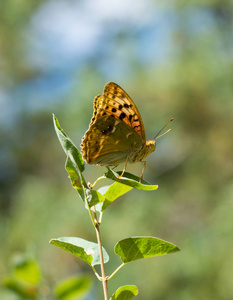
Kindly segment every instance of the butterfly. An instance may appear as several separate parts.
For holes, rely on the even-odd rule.
[[[153,140],[146,141],[146,135],[143,122],[140,114],[135,104],[128,94],[118,85],[113,82],[108,82],[104,88],[103,95],[96,96],[94,100],[94,113],[90,123],[89,128],[82,139],[81,148],[82,157],[86,163],[104,166],[116,166],[124,161],[125,163],[124,169],[119,177],[123,176],[126,168],[127,162],[132,163],[140,162],[143,163],[143,168],[140,179],[142,178],[146,163],[144,159],[155,150],[156,144],[155,140],[159,134],[173,119],[170,120],[158,133]]]

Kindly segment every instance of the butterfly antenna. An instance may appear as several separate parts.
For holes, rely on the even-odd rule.
[[[167,123],[164,127],[163,125],[163,127],[156,135],[153,140],[157,139],[161,137],[167,133],[171,131],[171,129],[168,130],[164,133],[160,135],[159,135],[168,124],[174,120],[174,118],[171,118]]]

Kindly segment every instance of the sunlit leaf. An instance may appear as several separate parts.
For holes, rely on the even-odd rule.
[[[92,284],[90,277],[85,276],[79,277],[81,276],[72,276],[74,277],[67,278],[58,283],[55,287],[55,293],[56,297],[60,300],[65,300],[80,299],[82,298],[90,291]]]
[[[71,152],[69,152],[69,157],[67,157],[65,168],[69,175],[69,177],[71,181],[72,186],[77,190],[82,188],[82,183],[84,186],[88,186],[87,185],[83,176],[81,172],[78,171],[78,167],[76,163],[75,163],[73,159],[71,161]]]
[[[82,156],[80,152],[79,151],[61,128],[57,118],[53,114],[54,127],[59,140],[68,158],[66,162],[66,169],[69,174],[73,187],[77,188],[81,188],[82,186],[81,182],[82,183],[86,186],[85,180],[84,179],[82,175],[82,173],[84,170],[84,161],[82,160]]]
[[[23,258],[18,259],[16,263],[15,264],[14,271],[14,275],[18,278],[30,284],[31,284],[35,285],[39,283],[41,276],[39,267],[37,263],[33,259],[29,259],[25,258],[21,257]]]
[[[106,192],[104,194],[105,199],[103,203],[102,210],[103,211],[115,200],[119,197],[131,190],[133,187],[123,184],[119,182],[115,182],[114,184],[110,185]]]
[[[143,180],[142,179],[140,184],[139,180],[140,182],[140,178],[134,175],[127,172],[124,173],[123,177],[118,178],[118,176],[122,173],[120,172],[116,172],[111,169],[108,166],[107,168],[108,170],[106,174],[105,172],[105,177],[113,180],[118,182],[132,187],[133,188],[137,189],[150,191],[155,190],[158,188],[158,185],[151,185],[147,182]]]
[[[138,288],[136,286],[132,285],[126,285],[117,289],[115,293],[114,293],[110,299],[111,300],[129,300],[131,299],[138,294]]]
[[[100,260],[98,244],[80,238],[74,237],[61,237],[63,238],[54,239],[50,240],[50,243],[66,251],[71,253],[76,256],[80,258],[92,266],[100,264]],[[104,263],[108,262],[109,258],[108,254],[104,248],[102,248],[103,250]]]
[[[115,253],[120,256],[121,260],[125,263],[144,258],[154,257],[155,256],[164,255],[175,252],[179,251],[180,249],[173,244],[157,238],[153,237],[130,237],[132,238],[127,238],[118,242],[115,246]]]
[[[106,192],[108,190],[109,186],[103,186],[99,188],[98,191],[104,198],[105,191]],[[98,204],[95,206],[96,211],[100,212],[102,211],[103,203],[105,202],[102,202]],[[105,198],[104,199],[105,201]]]
[[[98,204],[103,202],[105,199],[105,197],[99,193],[99,192],[95,190],[85,189],[87,197],[88,202],[90,207],[91,207]]]

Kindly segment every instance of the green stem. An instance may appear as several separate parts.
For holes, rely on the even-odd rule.
[[[97,184],[99,180],[107,178],[104,176],[102,176],[98,178],[91,186],[92,188]]]
[[[98,245],[99,246],[100,262],[101,269],[102,281],[104,295],[104,299],[106,300],[110,299],[108,297],[108,289],[107,284],[108,278],[105,273],[104,261],[103,254],[102,244],[101,240],[99,224],[97,219],[97,215],[96,212],[95,207],[93,207],[93,211],[95,222],[95,227],[97,239]]]
[[[102,279],[97,272],[93,266],[91,266],[92,269],[94,273],[99,281],[102,281]]]
[[[88,208],[89,214],[90,216],[94,227],[96,227],[95,223],[97,223],[95,221],[90,207],[88,201],[85,187],[83,186],[82,185],[83,189],[84,195],[86,205]]]
[[[103,212],[100,212],[99,221],[98,220],[99,226],[101,224],[102,220]]]
[[[125,264],[126,263],[122,263],[109,277],[108,278],[109,281]]]

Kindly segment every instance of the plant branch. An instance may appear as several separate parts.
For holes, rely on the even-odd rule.
[[[108,277],[108,280],[112,278],[125,264],[126,263],[122,263],[112,274]]]
[[[104,299],[106,300],[110,299],[108,297],[108,289],[107,284],[108,278],[105,273],[104,261],[103,254],[101,238],[100,233],[99,224],[97,218],[96,210],[94,205],[93,210],[95,222],[95,227],[97,239],[98,244],[99,248],[100,260],[101,270],[102,278],[102,282],[104,294]]]
[[[103,212],[101,212],[99,218],[99,222],[98,220],[99,226],[101,224],[103,215]]]
[[[69,149],[67,157],[68,155],[68,157],[71,161],[75,167],[76,170],[79,175],[80,181],[81,179],[81,184],[84,195],[86,206],[87,204],[88,209],[92,222],[95,228],[95,223],[92,212],[91,213],[91,209],[89,205],[87,196],[86,191],[86,187],[87,187],[84,180],[81,172],[77,164],[74,159],[72,154],[70,150]]]
[[[102,281],[102,279],[97,272],[93,266],[91,266],[92,269],[94,273],[99,281]]]
[[[102,176],[98,178],[91,186],[92,188],[97,184],[99,180],[107,178],[104,176]]]

